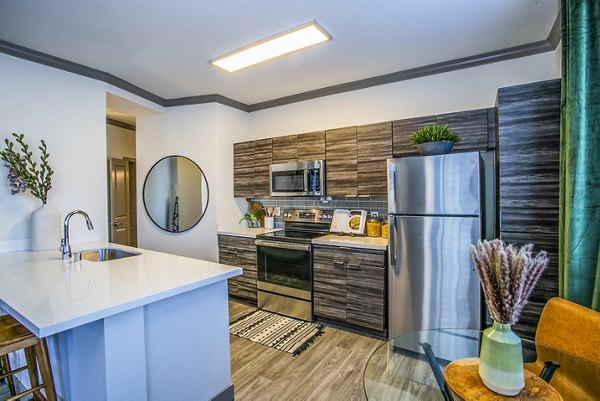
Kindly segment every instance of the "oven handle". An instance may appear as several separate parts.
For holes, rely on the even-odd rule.
[[[258,246],[262,246],[274,248],[287,249],[305,251],[310,251],[310,245],[304,244],[293,243],[285,242],[280,242],[260,240],[256,239],[255,244]]]

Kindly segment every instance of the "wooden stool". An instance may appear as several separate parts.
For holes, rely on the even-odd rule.
[[[549,384],[529,371],[525,370],[525,386],[521,392],[513,397],[504,396],[493,392],[485,386],[479,375],[479,358],[466,358],[451,362],[446,368],[444,372],[444,377],[447,385],[460,400],[488,400],[501,401],[499,400],[516,401],[518,400],[525,401],[541,400],[546,401],[562,401],[560,394]]]
[[[45,340],[38,338],[26,328],[9,315],[0,316],[0,356],[2,363],[2,372],[0,378],[6,377],[9,383],[9,388],[12,396],[5,401],[12,401],[20,399],[23,396],[34,393],[34,400],[45,399],[49,401],[56,401],[56,397],[52,374],[48,356],[47,346]],[[25,391],[19,394],[15,394],[13,375],[24,370],[28,370],[31,385],[31,389]],[[13,352],[20,350],[24,350],[26,361],[26,365],[12,370],[8,361],[7,354]],[[42,384],[39,383],[38,374],[38,363],[40,373],[42,380]],[[44,398],[40,391],[44,387],[47,398]]]

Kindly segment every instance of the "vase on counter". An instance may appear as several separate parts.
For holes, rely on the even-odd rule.
[[[513,396],[519,393],[524,387],[524,372],[521,340],[512,330],[510,324],[504,324],[494,321],[493,326],[484,330],[481,345],[479,370],[479,374],[485,386],[496,393],[508,396]]]
[[[41,251],[54,249],[58,249],[60,245],[61,232],[60,227],[60,214],[57,210],[46,204],[42,204],[42,206],[31,213],[31,243],[30,247],[31,251]]]

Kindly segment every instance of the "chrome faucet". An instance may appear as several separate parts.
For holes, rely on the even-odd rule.
[[[85,218],[88,230],[94,229],[93,225],[88,215],[84,211],[80,210],[74,210],[66,215],[64,222],[64,236],[61,240],[61,244],[60,251],[61,251],[63,260],[69,260],[71,256],[71,249],[69,235],[69,225],[71,217],[76,214],[81,214]]]

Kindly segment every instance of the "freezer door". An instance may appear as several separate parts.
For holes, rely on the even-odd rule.
[[[392,338],[408,331],[437,328],[457,328],[480,329],[480,289],[479,282],[470,253],[470,245],[480,239],[480,219],[468,217],[431,217],[409,216],[405,217],[389,215],[390,238],[388,279],[389,313],[389,336]]]
[[[413,215],[463,215],[480,216],[480,157],[479,152],[469,152],[435,156],[415,157],[407,157],[388,160],[388,206],[390,214]]]

